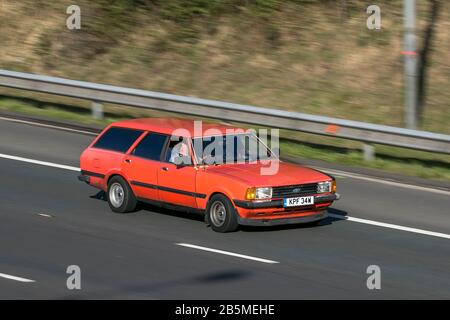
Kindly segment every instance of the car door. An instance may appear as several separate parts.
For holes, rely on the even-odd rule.
[[[196,181],[197,168],[193,165],[191,156],[192,152],[190,141],[172,137],[168,143],[163,161],[160,165],[158,172],[158,192],[160,200],[169,203],[182,206],[197,208],[196,198],[206,196],[196,192]],[[181,147],[184,142],[184,151],[187,152],[184,156],[185,163],[181,165],[176,164],[177,147]]]
[[[90,175],[90,184],[105,190],[107,181],[103,178],[111,171],[116,171],[121,169],[123,158],[128,150],[140,137],[145,131],[128,128],[111,126],[104,130],[98,138],[92,143],[90,147],[83,152],[80,165],[83,168],[82,173]]]
[[[161,134],[149,132],[140,140],[130,153],[125,156],[124,159],[122,169],[129,180],[132,189],[137,198],[144,200],[158,200],[158,192],[157,188],[158,184],[158,177],[157,173],[162,164],[161,159],[163,152],[165,149],[168,136]]]

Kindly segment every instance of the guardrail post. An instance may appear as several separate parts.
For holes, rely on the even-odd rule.
[[[371,161],[375,160],[375,148],[373,145],[364,143],[363,146],[363,159],[366,161]]]
[[[97,102],[92,102],[91,107],[92,113],[92,117],[97,120],[101,120],[104,119],[103,106],[101,103]]]

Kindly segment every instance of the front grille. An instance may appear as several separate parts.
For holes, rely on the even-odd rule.
[[[316,194],[317,192],[317,183],[311,183],[309,184],[292,185],[273,187],[272,190],[272,198],[279,198],[294,197],[307,195]],[[295,189],[300,189],[298,190]]]

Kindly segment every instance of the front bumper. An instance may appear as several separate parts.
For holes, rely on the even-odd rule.
[[[287,218],[263,219],[265,218],[246,218],[238,217],[238,221],[240,225],[255,226],[275,226],[280,225],[293,224],[308,223],[318,221],[327,218],[328,214],[326,210],[318,211],[317,213],[309,215],[297,217]]]
[[[235,206],[246,209],[253,209],[276,208],[283,208],[283,201],[282,199],[276,200],[259,202],[255,201],[239,200],[233,200]],[[340,195],[336,193],[334,194],[320,195],[314,196],[314,204],[325,203],[335,201],[340,199]]]

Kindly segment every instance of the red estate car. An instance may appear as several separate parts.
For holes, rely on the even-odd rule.
[[[236,230],[239,225],[274,225],[296,223],[317,222],[327,217],[327,208],[340,197],[336,192],[336,183],[333,177],[321,172],[279,160],[265,144],[259,144],[259,150],[257,154],[248,147],[250,141],[259,141],[256,135],[231,126],[203,123],[199,131],[192,120],[149,118],[123,121],[114,123],[105,128],[81,155],[80,160],[81,174],[78,179],[105,191],[110,208],[115,212],[123,213],[133,211],[139,201],[185,210],[204,213],[206,222],[217,232],[228,232]],[[270,175],[263,175],[261,170],[268,165],[262,163],[270,158],[276,165],[277,171]],[[211,148],[212,142],[225,148],[223,155],[213,150],[213,162],[207,151]],[[229,146],[226,141],[232,141],[234,145]],[[217,158],[229,160],[221,162]],[[229,132],[236,129],[238,133]]]

